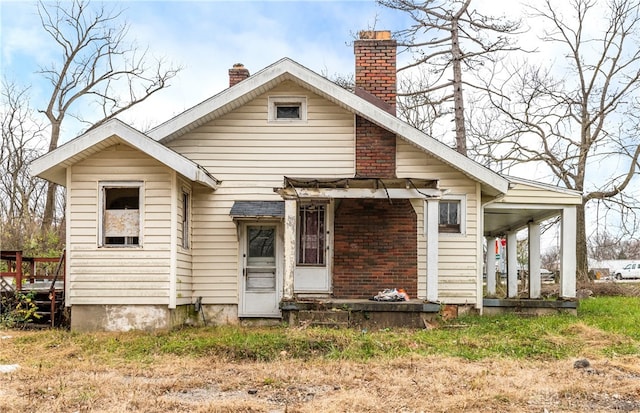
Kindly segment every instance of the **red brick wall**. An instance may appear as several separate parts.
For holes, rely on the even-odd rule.
[[[356,177],[394,178],[396,170],[396,136],[388,131],[373,124],[360,116],[356,116]]]
[[[333,294],[335,298],[369,298],[385,288],[404,288],[412,299],[417,296],[417,218],[409,200],[401,199],[394,199],[391,205],[387,199],[343,199],[335,212],[334,235]]]

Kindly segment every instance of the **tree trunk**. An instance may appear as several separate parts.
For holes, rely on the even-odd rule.
[[[456,150],[467,157],[466,132],[465,128],[464,107],[462,85],[462,73],[461,66],[462,54],[459,41],[459,29],[458,25],[459,21],[456,17],[451,23],[452,62],[453,69],[454,109],[454,115],[456,139]]]
[[[55,197],[57,185],[52,182],[48,182],[47,187],[46,200],[41,227],[42,231],[48,230],[52,226],[55,213]]]
[[[55,197],[57,185],[52,182],[48,182],[45,204],[41,226],[41,230],[44,232],[48,230],[53,223],[55,214]],[[59,140],[60,132],[60,126],[61,120],[53,118],[53,115],[47,114],[51,122],[51,134],[49,144],[49,152],[50,152],[57,148],[57,144]]]
[[[588,274],[588,261],[587,238],[586,233],[585,206],[584,202],[576,207],[576,249],[576,279],[580,282],[585,282],[589,281]]]

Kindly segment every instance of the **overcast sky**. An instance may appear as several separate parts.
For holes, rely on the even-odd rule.
[[[358,30],[370,28],[397,30],[408,24],[407,15],[380,7],[372,0],[350,1],[146,1],[107,3],[107,7],[125,7],[124,17],[130,22],[130,38],[143,46],[148,45],[151,53],[164,58],[184,68],[171,82],[171,87],[159,93],[133,113],[120,117],[143,129],[167,119],[228,87],[228,69],[235,63],[242,63],[253,73],[284,57],[288,57],[319,73],[331,75],[353,73],[353,54],[351,42]],[[40,66],[46,65],[57,58],[56,45],[41,27],[35,2],[0,0],[1,72],[8,78],[22,85],[32,87],[33,104],[40,102],[51,92],[36,72]],[[66,129],[62,141],[70,139],[77,131]]]
[[[148,46],[151,53],[183,68],[167,90],[160,92],[134,110],[120,116],[124,120],[143,130],[162,122],[228,87],[228,69],[235,63],[242,63],[253,73],[284,57],[288,57],[318,73],[331,76],[337,74],[349,75],[354,70],[352,42],[359,30],[372,29],[396,31],[409,26],[411,21],[407,14],[379,6],[372,0],[258,1],[164,1],[158,0],[136,1],[112,1],[104,2],[107,8],[124,8],[123,18],[130,23],[129,39],[144,47]],[[51,94],[50,87],[37,72],[38,68],[60,60],[58,46],[41,26],[35,1],[0,0],[0,71],[6,78],[23,86],[31,86],[32,106],[43,108],[46,97]],[[494,0],[474,0],[474,8],[490,7],[492,15],[518,15],[521,11],[520,1],[514,0],[498,3]],[[77,135],[80,127],[69,120],[63,132],[62,143]],[[92,6],[99,6],[101,2],[93,1]]]
[[[111,1],[105,3],[107,8],[124,8],[123,18],[130,23],[129,40],[149,49],[150,53],[183,68],[166,90],[160,92],[133,110],[119,117],[144,131],[174,116],[228,87],[228,69],[235,63],[242,63],[253,73],[284,57],[288,57],[318,73],[331,76],[336,74],[347,75],[353,73],[354,63],[352,41],[359,30],[372,29],[396,31],[409,26],[411,22],[407,14],[378,6],[374,0],[256,1],[167,1],[157,0],[135,1]],[[30,86],[31,105],[38,109],[44,108],[46,98],[52,91],[37,69],[55,61],[60,62],[59,48],[41,26],[35,1],[0,0],[0,75],[22,86]],[[474,0],[472,6],[494,16],[504,15],[517,18],[523,16],[523,7],[520,0]],[[562,55],[554,44],[539,45],[535,60],[563,73],[566,69],[562,64]],[[536,40],[542,31],[540,27],[534,27],[525,35],[519,37],[520,43],[528,48],[536,48]],[[76,136],[83,126],[68,119],[61,138],[61,144]],[[562,13],[566,3],[557,1],[557,12]],[[540,0],[527,0],[528,4],[539,4]],[[596,24],[589,24],[596,31],[601,28]],[[100,2],[94,1],[92,6],[100,6]]]

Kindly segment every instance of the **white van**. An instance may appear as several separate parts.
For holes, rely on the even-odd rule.
[[[640,263],[630,263],[621,268],[614,270],[613,275],[616,279],[620,280],[626,278],[640,278]]]

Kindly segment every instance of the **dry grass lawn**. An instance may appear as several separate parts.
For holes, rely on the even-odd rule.
[[[0,373],[0,412],[317,412],[587,412],[640,411],[640,356],[603,358],[595,353],[585,354],[591,364],[589,368],[574,368],[575,359],[546,361],[493,358],[473,362],[451,357],[418,356],[361,362],[328,360],[317,357],[309,360],[291,359],[284,351],[278,360],[269,362],[239,362],[199,356],[154,355],[142,361],[128,361],[117,357],[110,360],[93,355],[77,347],[36,343],[28,352],[16,342],[40,333],[24,331],[0,331],[0,364],[20,364],[16,372]],[[593,335],[591,345],[598,347],[598,335]]]

